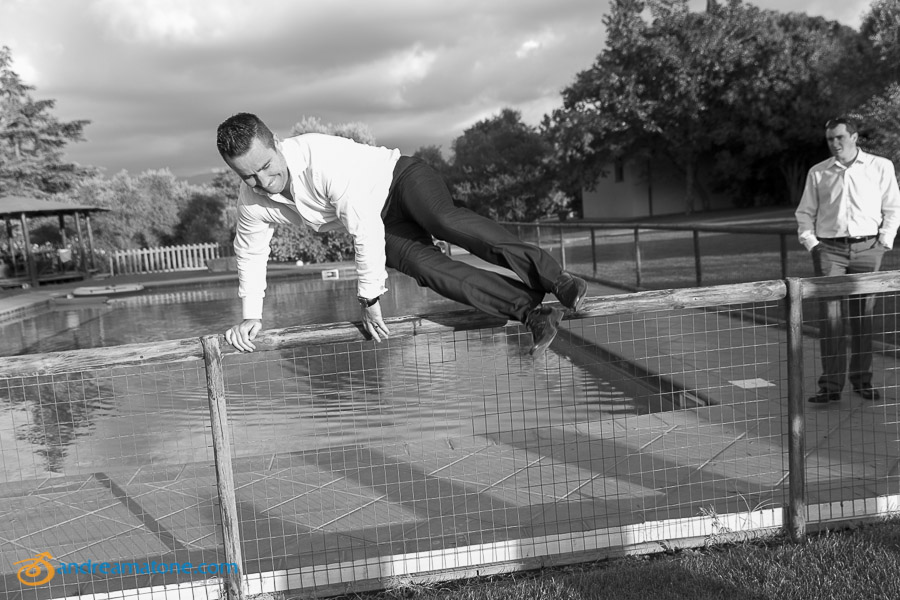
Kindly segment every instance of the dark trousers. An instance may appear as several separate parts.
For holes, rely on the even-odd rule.
[[[562,271],[561,266],[551,255],[534,245],[523,242],[499,224],[468,209],[454,205],[448,188],[438,172],[421,160],[402,156],[394,171],[394,177],[383,214],[385,233],[387,266],[413,277],[420,286],[427,287],[447,298],[469,305],[490,315],[522,321],[530,310],[540,304]],[[455,260],[444,254],[433,242],[432,236],[463,248],[472,254],[492,264],[507,268],[520,277],[520,281]]]
[[[819,379],[819,387],[830,392],[841,392],[848,377],[853,387],[871,385],[872,375],[872,354],[873,314],[876,299],[874,295],[860,295],[847,298],[830,298],[819,301],[821,325],[820,348],[823,371]],[[872,239],[854,243],[820,240],[820,244],[813,250],[813,262],[816,275],[825,276],[873,272],[879,270],[885,249],[877,244],[877,237]],[[849,373],[847,369],[848,335],[850,356]]]

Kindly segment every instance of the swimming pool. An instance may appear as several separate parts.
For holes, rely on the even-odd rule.
[[[240,303],[235,282],[223,284],[199,285],[174,288],[162,288],[139,295],[112,299],[109,303],[52,305],[47,311],[23,319],[0,323],[0,356],[9,356],[196,337],[224,331],[241,320]],[[264,328],[269,329],[308,324],[359,320],[359,309],[356,299],[356,280],[338,280],[273,278],[269,283],[264,310]],[[382,300],[383,314],[387,317],[460,309],[465,307],[418,286],[410,277],[394,275],[389,282],[390,290]]]
[[[659,400],[630,386],[627,378],[616,379],[601,362],[573,359],[557,344],[539,360],[527,355],[531,337],[521,326],[396,338],[377,344],[363,341],[284,351],[226,355],[226,391],[237,456],[261,456],[274,452],[295,452],[336,445],[402,443],[417,440],[488,437],[504,432],[529,430],[544,422],[562,425],[654,411],[650,404]],[[101,373],[75,373],[61,378],[0,380],[0,481],[110,467],[202,462],[208,459],[209,411],[202,364],[115,368]],[[10,355],[185,338],[223,331],[241,318],[234,284],[176,289],[120,299],[103,306],[65,307],[1,327],[3,352]],[[270,281],[264,318],[265,328],[359,320],[354,280],[278,279]],[[386,317],[458,310],[462,306],[417,286],[411,278],[393,278],[383,309]]]

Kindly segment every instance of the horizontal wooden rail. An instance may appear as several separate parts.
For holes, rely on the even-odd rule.
[[[796,226],[775,226],[771,225],[751,226],[740,226],[705,224],[667,224],[636,222],[610,222],[606,221],[598,222],[585,221],[571,222],[556,222],[552,221],[540,222],[504,222],[500,224],[511,226],[532,228],[586,230],[590,229],[621,230],[631,231],[636,229],[645,230],[678,231],[696,231],[710,233],[757,234],[779,235],[784,234],[796,235],[797,231]]]
[[[101,369],[128,365],[168,363],[202,359],[202,350],[198,339],[189,338],[169,341],[158,341],[121,345],[109,347],[53,352],[41,354],[14,356],[0,358],[0,378],[53,375]]]
[[[900,290],[900,271],[883,271],[881,272],[799,279],[801,294],[804,299],[888,292]]]
[[[627,294],[588,299],[578,316],[605,316],[621,314],[689,308],[701,308],[728,305],[782,300],[786,295],[786,284],[781,280],[766,281],[703,287],[647,291]]]
[[[56,352],[0,358],[0,378],[52,375],[139,364],[153,364],[200,360],[204,357],[199,340],[194,338],[131,344],[110,347]],[[698,308],[743,303],[774,301],[785,297],[787,287],[781,280],[741,284],[653,291],[592,298],[587,300],[583,310],[572,319],[687,308]],[[472,310],[462,310],[421,316],[405,316],[386,319],[392,338],[518,325]],[[268,330],[261,333],[254,343],[260,351],[285,349],[308,345],[364,341],[361,323],[339,322]],[[236,353],[226,343],[224,353]]]

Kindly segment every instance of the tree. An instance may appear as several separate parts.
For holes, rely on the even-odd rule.
[[[847,111],[864,97],[863,49],[859,44],[859,37],[851,28],[820,18],[797,13],[781,14],[771,11],[757,11],[759,20],[744,69],[736,71],[723,102],[723,110],[713,123],[715,172],[713,184],[730,194],[738,206],[783,203],[795,204],[799,201],[808,168],[828,154],[823,140],[824,124],[828,119]]]
[[[413,153],[413,157],[421,160],[439,172],[449,185],[452,178],[452,166],[443,156],[440,146],[436,145],[424,146],[419,148]]]
[[[664,155],[687,175],[686,208],[689,213],[694,207],[696,165],[709,143],[702,121],[708,108],[704,97],[702,77],[705,64],[691,43],[696,41],[697,20],[691,16],[684,2],[616,0],[609,15],[604,17],[607,33],[606,49],[598,56],[590,69],[577,74],[575,82],[563,91],[563,108],[554,112],[544,125],[557,151],[557,160],[568,170],[589,184],[605,174],[603,166],[615,160],[655,155]],[[651,20],[644,19],[646,5],[650,7]],[[713,32],[713,41],[727,32]]]
[[[900,0],[874,0],[870,6],[869,12],[864,15],[860,28],[860,33],[868,42],[872,59],[875,65],[876,80],[884,86],[891,83],[900,81]]]
[[[375,145],[375,138],[370,129],[366,124],[359,122],[351,122],[339,124],[327,123],[322,123],[321,120],[315,117],[304,117],[292,127],[291,136],[299,135],[305,133],[320,133],[348,138],[360,143],[370,145]]]
[[[109,250],[163,246],[171,243],[179,220],[179,213],[186,204],[193,187],[187,183],[177,179],[168,169],[147,171],[135,177],[123,170],[110,179],[97,176],[85,180],[64,195],[66,201],[108,208],[109,212],[99,213],[93,217],[95,240],[99,248]]]
[[[54,100],[34,100],[29,93],[36,88],[24,84],[11,67],[12,57],[10,49],[4,46],[0,50],[0,196],[14,194],[46,195],[68,190],[80,180],[95,173],[95,169],[62,161],[63,151],[68,143],[83,141],[83,129],[91,121],[79,120],[64,122],[60,121],[50,113],[56,104]]]
[[[236,228],[237,220],[237,203],[241,181],[237,174],[229,168],[219,168],[214,170],[214,175],[213,179],[208,186],[208,193],[215,195],[222,200],[224,207],[224,221],[226,229],[229,233],[226,240],[229,244],[233,239]]]
[[[860,122],[861,145],[868,151],[890,158],[896,165],[900,166],[900,0],[874,0],[868,13],[864,15],[859,31],[868,45],[868,58],[870,63],[875,65],[873,79],[878,87],[866,101],[861,103],[850,115]]]
[[[685,178],[685,212],[694,212],[698,201],[707,209],[711,183],[740,194],[748,189],[758,195],[760,183],[782,178],[795,186],[795,165],[805,161],[814,136],[818,141],[822,123],[840,105],[842,79],[833,76],[842,56],[848,51],[851,30],[823,20],[797,15],[783,16],[732,0],[723,5],[711,4],[707,12],[691,13],[687,0],[616,0],[604,21],[608,32],[607,46],[590,69],[578,74],[574,83],[563,91],[563,106],[546,119],[543,125],[554,145],[557,162],[589,184],[604,174],[603,167],[616,159],[657,157],[669,161]],[[714,178],[703,180],[700,176],[701,165],[715,165]],[[779,174],[778,165],[792,165]],[[753,179],[765,172],[765,179]]]
[[[494,219],[528,221],[546,216],[560,209],[560,197],[553,194],[553,183],[548,170],[550,146],[540,132],[522,122],[520,112],[505,107],[497,116],[477,122],[453,142],[454,157],[453,168],[453,190],[456,200],[474,211]]]
[[[900,81],[890,85],[884,93],[873,97],[850,115],[860,123],[860,144],[866,150],[886,157],[892,160],[896,166],[900,167]]]
[[[179,221],[175,227],[172,237],[172,242],[176,244],[191,244],[206,243],[229,244],[234,236],[229,227],[226,214],[226,200],[220,195],[211,191],[200,190],[192,193],[186,205],[179,213]]]

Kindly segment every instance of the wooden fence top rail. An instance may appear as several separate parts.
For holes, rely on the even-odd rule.
[[[880,293],[900,290],[900,271],[883,271],[873,273],[809,278],[799,279],[802,298],[817,298]]]
[[[0,378],[45,376],[126,366],[198,361],[203,357],[199,337],[176,340],[130,344],[111,347],[65,351],[0,358]],[[786,295],[786,286],[781,280],[740,284],[681,289],[652,291],[592,298],[587,300],[584,308],[574,319],[677,309],[684,309],[779,300]],[[339,322],[269,330],[260,333],[255,343],[259,351],[288,349],[302,346],[352,342],[367,343],[360,323]],[[518,325],[468,309],[458,311],[385,319],[391,330],[391,338]],[[225,354],[237,353],[224,340],[222,346]]]
[[[789,235],[797,235],[797,226],[777,225],[743,226],[704,224],[669,224],[634,222],[595,222],[587,221],[565,222],[515,222],[503,221],[502,225],[527,227],[532,228],[540,227],[556,229],[573,229],[580,230],[593,229],[616,230],[657,230],[680,231],[695,231],[709,233]]]

